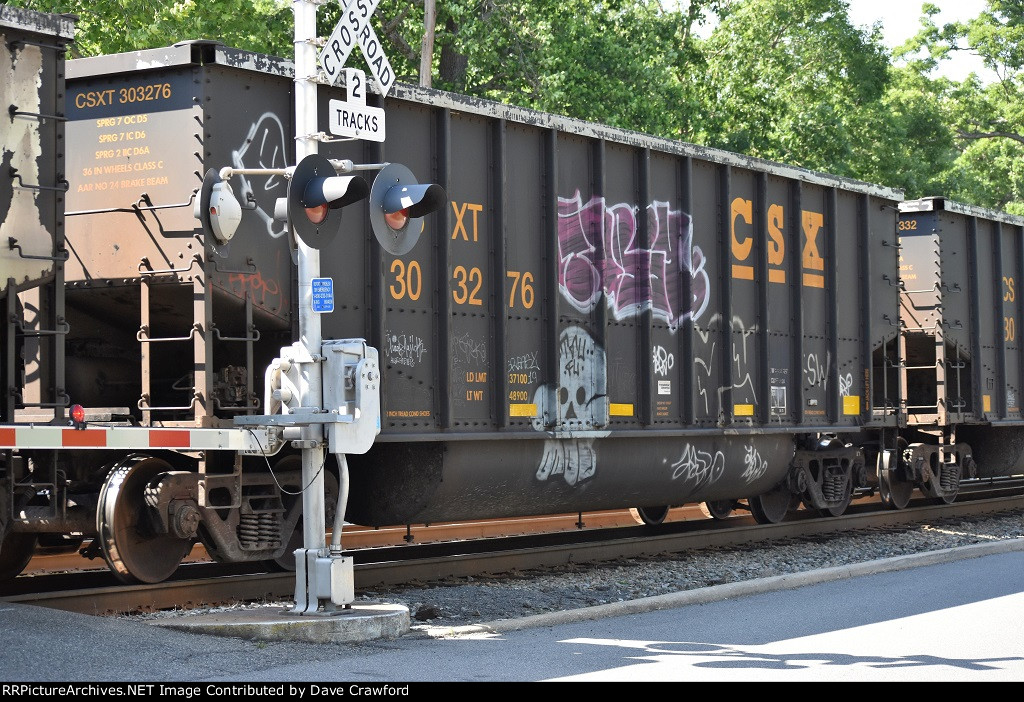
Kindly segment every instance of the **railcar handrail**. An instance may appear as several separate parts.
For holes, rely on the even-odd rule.
[[[25,254],[15,237],[8,237],[8,244],[9,250],[17,251],[18,256],[24,259],[45,260],[57,262],[58,261],[67,261],[69,258],[69,252],[65,249],[57,249],[57,256],[49,256]]]

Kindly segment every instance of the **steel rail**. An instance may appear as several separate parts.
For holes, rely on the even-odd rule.
[[[730,547],[872,529],[901,527],[922,523],[1024,510],[1024,494],[985,499],[965,494],[962,501],[949,505],[930,504],[923,499],[901,511],[878,510],[876,505],[855,505],[842,517],[817,517],[813,511],[796,511],[788,521],[772,525],[758,525],[750,516],[734,516],[726,519],[668,523],[655,526],[621,527],[588,531],[365,549],[356,552],[355,585],[357,591],[384,585],[398,585],[579,564],[716,547]],[[107,615],[288,599],[294,594],[294,573],[248,572],[198,579],[190,574],[198,567],[210,569],[212,564],[180,567],[177,580],[151,585],[94,587],[47,593],[27,593],[0,597],[0,601],[23,603],[94,615]]]

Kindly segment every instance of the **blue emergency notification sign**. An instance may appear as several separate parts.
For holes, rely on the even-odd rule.
[[[333,285],[333,278],[314,278],[312,281],[312,310],[318,313],[333,312],[334,308]]]

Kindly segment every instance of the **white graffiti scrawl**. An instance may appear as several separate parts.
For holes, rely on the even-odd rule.
[[[608,205],[603,197],[593,197],[585,205],[578,190],[572,198],[558,198],[558,279],[561,295],[584,314],[594,309],[603,294],[614,317],[620,320],[651,310],[654,317],[664,319],[673,332],[687,318],[698,319],[709,304],[709,279],[702,250],[692,244],[692,218],[684,212],[670,209],[670,202],[655,201],[646,207],[650,248],[641,248],[638,241],[637,206],[627,203]],[[691,294],[690,304],[679,303],[684,284],[688,275]]]
[[[422,338],[414,334],[387,331],[384,338],[385,344],[385,356],[390,364],[412,367],[420,363],[427,352],[426,346]]]
[[[240,169],[269,169],[286,167],[285,134],[283,126],[276,114],[267,112],[251,125],[244,142],[232,154],[233,167]],[[251,176],[239,175],[242,183],[238,199],[244,205],[248,202],[255,203],[255,213],[265,225],[267,233],[273,238],[281,237],[287,230],[287,225],[274,219],[274,209],[277,199],[286,196],[287,184],[283,176],[273,175],[267,176],[260,186],[255,186]]]
[[[654,371],[658,376],[665,377],[674,366],[674,355],[666,350],[663,346],[657,345],[652,351],[652,359]]]
[[[713,455],[708,452],[699,450],[687,443],[679,459],[672,464],[673,471],[672,480],[682,480],[689,487],[689,494],[693,494],[700,489],[711,485],[718,481],[724,473],[725,467],[725,457],[721,451],[716,451]]]
[[[550,386],[538,388],[533,399],[538,409],[533,425],[537,431],[545,431],[548,425],[555,424],[560,432],[586,431],[590,432],[605,424],[608,410],[606,387],[606,360],[604,352],[583,328],[574,326],[562,331],[559,344],[559,383],[557,391]],[[597,459],[593,444],[595,438],[592,432],[590,436],[579,438],[570,437],[545,440],[544,450],[536,475],[538,480],[547,480],[550,476],[561,475],[569,485],[576,485],[595,475]]]
[[[761,457],[756,447],[747,444],[744,459],[744,463],[745,469],[741,476],[748,484],[758,480],[766,474],[768,467],[767,461]]]

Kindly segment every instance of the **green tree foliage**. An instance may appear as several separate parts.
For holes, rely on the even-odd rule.
[[[694,89],[702,61],[692,29],[727,4],[729,0],[692,0],[683,11],[652,0],[447,0],[438,2],[434,87],[665,136],[683,138],[689,135],[691,116],[698,111]],[[419,62],[419,41],[423,34],[421,1],[408,0],[381,6],[383,32],[402,53],[400,61],[392,61],[403,81],[417,82]]]
[[[73,14],[79,16],[73,55],[83,57],[160,47],[191,39],[208,39],[220,41],[229,46],[265,53],[288,56],[292,55],[293,13],[291,0],[221,0],[168,2],[149,0],[8,0],[7,4],[44,12]]]
[[[696,141],[734,151],[847,176],[859,176],[857,160],[869,147],[875,111],[886,87],[888,59],[881,45],[878,30],[864,31],[849,24],[846,0],[748,0],[730,7],[703,47],[708,71],[701,84],[700,103],[705,111],[695,135]]]
[[[979,56],[995,79],[985,82],[975,74],[958,83],[940,79],[933,80],[928,87],[940,104],[953,146],[954,159],[943,166],[940,182],[941,192],[964,202],[1024,215],[1024,60],[1024,0],[989,0],[986,10],[970,21],[939,26],[933,22],[938,8],[926,4],[921,32],[904,47],[907,53],[917,52],[921,56],[914,68],[921,75],[930,74],[941,61],[958,52],[970,52]]]
[[[879,26],[865,29],[850,25],[847,0],[438,0],[430,82],[437,88],[711,146],[900,188],[910,197],[941,194],[970,203],[1024,214],[1024,0],[989,0],[986,11],[966,23],[936,25],[937,8],[925,4],[920,33],[892,56],[882,44]],[[80,16],[74,55],[88,56],[166,46],[187,39],[214,39],[233,47],[291,58],[293,51],[293,0],[144,1],[140,0],[8,0],[11,5]],[[381,0],[373,21],[400,81],[418,84],[425,0]],[[986,83],[974,75],[961,83],[937,76],[936,68],[948,57],[963,50],[979,54],[997,78]],[[328,2],[318,6],[318,34],[327,36],[340,19],[341,3]]]

